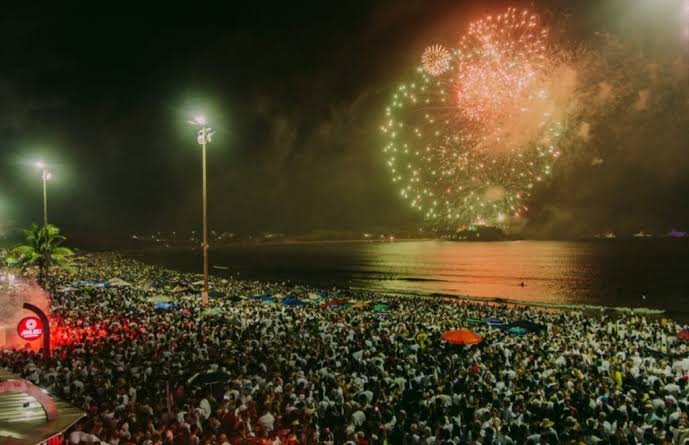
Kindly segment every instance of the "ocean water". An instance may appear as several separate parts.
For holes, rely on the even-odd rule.
[[[689,315],[689,243],[683,240],[568,241],[548,241],[472,242],[420,241],[328,243],[239,246],[210,250],[211,273],[220,276],[234,275],[242,278],[310,284],[324,288],[335,286],[359,288],[396,293],[446,294],[555,305],[599,305],[611,307],[645,307],[663,309],[676,314]],[[151,252],[138,252],[131,255],[147,262],[189,272],[201,272],[200,251],[168,249]]]

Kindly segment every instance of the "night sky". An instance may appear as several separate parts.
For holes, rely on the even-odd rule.
[[[40,176],[30,163],[41,157],[53,166],[55,178],[49,188],[49,220],[60,226],[112,234],[159,230],[190,230],[200,227],[200,151],[193,128],[185,121],[203,110],[217,134],[209,148],[209,215],[211,227],[219,230],[296,232],[322,228],[353,229],[411,227],[422,221],[396,194],[385,168],[379,127],[383,109],[395,85],[410,74],[426,44],[451,41],[473,17],[508,6],[534,2],[414,0],[354,0],[341,2],[226,2],[226,6],[198,3],[163,4],[159,7],[103,6],[4,9],[0,22],[2,64],[0,71],[0,225],[22,226],[42,219]],[[642,117],[617,112],[608,124],[594,126],[596,138],[536,195],[524,233],[546,236],[566,236],[600,230],[659,230],[689,226],[689,168],[686,118],[689,107],[684,101],[664,101]],[[648,57],[672,58],[671,38],[663,35],[673,28],[654,15],[640,28],[640,17],[649,17],[642,8],[630,11],[629,4],[643,1],[553,1],[536,1],[536,6],[572,44],[586,43],[595,32],[615,31],[623,40],[632,35]]]

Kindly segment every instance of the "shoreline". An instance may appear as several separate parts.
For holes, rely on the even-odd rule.
[[[414,290],[407,292],[356,286],[340,287],[334,286],[335,291],[359,292],[369,292],[384,296],[411,298],[438,299],[449,302],[456,301],[494,305],[504,305],[534,308],[552,311],[582,311],[590,314],[635,315],[650,317],[656,317],[667,316],[679,321],[689,322],[689,314],[665,309],[648,307],[612,306],[593,304],[554,303],[521,300],[512,298],[495,296],[487,297],[459,294],[452,294],[429,292]],[[146,265],[153,266],[178,273],[190,274],[198,278],[201,274],[185,271],[160,264],[147,262],[133,254],[133,251],[113,251],[113,253],[138,261]],[[278,281],[262,279],[249,279],[241,276],[224,276],[213,272],[226,269],[217,269],[212,267],[208,276],[220,280],[230,278],[235,280],[248,282],[253,281],[264,284],[278,283]],[[327,292],[333,291],[325,287],[307,284],[289,279],[287,282],[296,287],[304,286]],[[99,254],[96,252],[84,252],[88,254]]]
[[[447,301],[463,301],[463,302],[526,307],[532,307],[542,309],[565,311],[582,311],[591,313],[595,312],[602,313],[609,312],[611,313],[650,316],[659,316],[669,314],[673,312],[663,309],[644,307],[606,306],[605,305],[553,303],[519,300],[501,297],[485,297],[466,295],[456,295],[439,293],[401,292],[393,292],[382,290],[378,290],[360,287],[351,287],[352,290],[360,290],[370,292],[374,292],[384,295],[406,297],[424,298],[431,299],[435,298]],[[689,314],[687,314],[686,320],[689,321]],[[682,318],[672,317],[674,319],[680,319]]]

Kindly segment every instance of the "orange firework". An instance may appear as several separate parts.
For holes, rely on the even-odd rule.
[[[505,13],[473,22],[460,41],[455,73],[452,80],[459,120],[465,125],[476,126],[476,149],[503,153],[526,146],[542,133],[542,128],[555,112],[551,88],[552,72],[555,62],[554,51],[548,45],[548,30],[541,25],[537,16],[526,10],[520,11],[510,7]]]
[[[519,12],[511,7],[503,14],[472,23],[460,42],[460,52],[455,80],[457,105],[463,117],[472,121],[488,122],[496,119],[508,117],[523,110],[525,102],[541,98],[546,93],[540,89],[539,81],[548,64],[547,29],[540,27],[537,17],[526,10]]]

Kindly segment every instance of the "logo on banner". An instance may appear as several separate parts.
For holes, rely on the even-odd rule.
[[[40,319],[36,317],[26,317],[21,320],[18,325],[17,328],[18,335],[23,339],[28,341],[32,341],[40,338],[43,334],[43,325]]]

